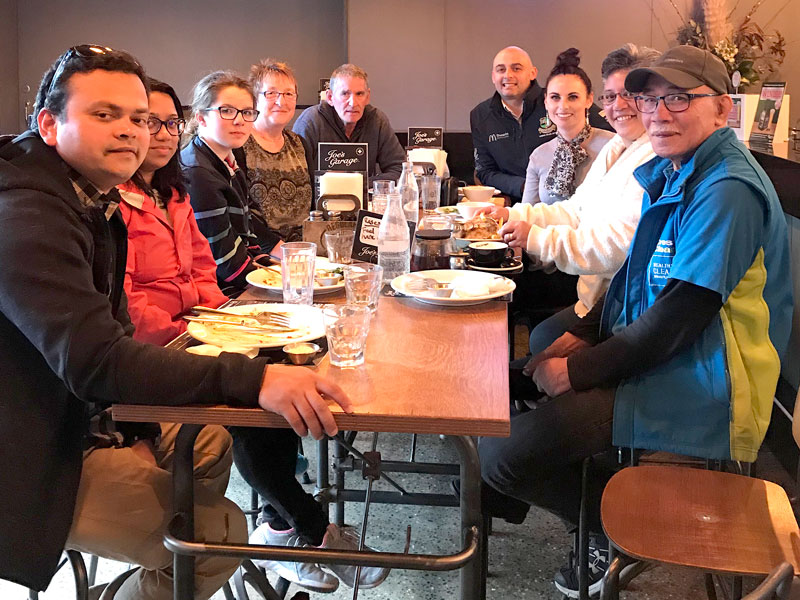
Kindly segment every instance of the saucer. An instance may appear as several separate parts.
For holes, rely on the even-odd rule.
[[[514,258],[511,265],[508,265],[508,261],[504,262],[498,267],[486,267],[475,265],[472,258],[467,258],[466,263],[469,269],[493,273],[514,273],[522,270],[522,260],[519,258]]]

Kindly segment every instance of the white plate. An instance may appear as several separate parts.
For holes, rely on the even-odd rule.
[[[323,337],[325,333],[322,311],[318,308],[306,305],[295,305],[272,303],[252,304],[227,307],[224,310],[244,315],[262,312],[280,312],[289,313],[290,325],[298,330],[287,334],[281,333],[270,334],[243,332],[224,325],[202,323],[194,321],[187,324],[187,332],[194,338],[204,343],[219,346],[240,346],[256,348],[277,348],[292,342],[310,341]]]
[[[276,293],[283,293],[280,273],[276,273],[259,268],[247,274],[246,278],[247,282],[254,286]],[[326,294],[335,292],[345,288],[343,276],[336,285],[325,286],[319,285],[315,279],[314,288],[314,294]],[[315,262],[315,270],[331,270],[344,266],[337,263],[331,263],[326,257],[316,257]],[[280,271],[280,264],[272,266]]]
[[[466,263],[469,269],[483,272],[496,273],[513,273],[522,269],[522,260],[517,260],[513,266],[505,267],[484,267],[473,264],[471,259],[467,259]]]
[[[516,288],[516,284],[511,280],[503,276],[468,270],[429,270],[402,275],[394,279],[391,283],[392,288],[398,292],[426,303],[445,306],[466,306],[480,304],[505,295],[511,292]],[[426,277],[430,278],[442,283],[455,283],[456,288],[450,298],[435,297],[431,291],[412,291],[407,288],[408,284],[415,279],[420,279]],[[480,293],[473,295],[459,294],[459,289],[476,289],[484,286],[488,287],[487,293]]]

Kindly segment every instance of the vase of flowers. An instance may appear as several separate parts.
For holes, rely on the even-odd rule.
[[[767,33],[752,19],[764,0],[756,0],[744,17],[735,27],[731,21],[732,11],[728,11],[727,0],[695,0],[690,14],[685,17],[678,8],[673,0],[668,0],[681,18],[681,24],[677,30],[676,39],[679,44],[688,44],[711,51],[723,61],[737,88],[741,85],[747,87],[765,79],[783,62],[786,54],[784,37],[777,30]]]

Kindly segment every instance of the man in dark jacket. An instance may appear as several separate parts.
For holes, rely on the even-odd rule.
[[[96,46],[77,46],[64,53],[45,75],[38,93],[33,130],[13,139],[0,140],[0,347],[0,462],[0,576],[41,591],[49,584],[64,546],[143,565],[118,591],[116,598],[171,598],[171,560],[160,539],[169,516],[171,431],[159,437],[159,426],[113,423],[108,408],[111,403],[165,404],[214,403],[260,407],[282,414],[300,435],[337,431],[323,394],[346,407],[349,401],[339,387],[311,373],[224,353],[218,361],[133,341],[123,291],[128,236],[116,208],[118,196],[114,186],[129,179],[142,163],[149,143],[147,87],[143,69],[130,54]],[[198,535],[239,542],[247,536],[243,514],[222,496],[230,463],[228,434],[213,428],[204,439],[211,445],[196,453]],[[208,599],[236,568],[236,560],[216,558],[199,560],[194,597]]]
[[[344,64],[333,71],[326,100],[308,108],[299,116],[293,127],[293,131],[303,137],[311,175],[318,169],[318,142],[368,143],[368,174],[371,181],[375,179],[398,179],[402,171],[402,163],[406,156],[385,114],[369,104],[370,94],[366,72],[352,64]]]
[[[544,91],[536,81],[537,72],[527,52],[515,46],[510,46],[500,51],[494,58],[491,79],[497,91],[493,96],[477,105],[470,113],[470,122],[473,141],[476,175],[482,184],[492,186],[511,197],[513,203],[521,200],[529,157],[535,148],[551,139],[556,133],[556,126],[549,121],[544,104]],[[594,104],[590,110],[590,124],[594,127],[611,130],[610,126],[600,115],[599,109]]]

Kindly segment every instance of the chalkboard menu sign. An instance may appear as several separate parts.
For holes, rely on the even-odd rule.
[[[320,142],[318,145],[318,170],[324,170],[368,172],[368,143],[332,143]]]
[[[408,147],[413,147],[436,148],[441,149],[443,145],[443,129],[438,127],[408,127]]]
[[[378,264],[378,232],[382,216],[380,213],[376,213],[364,210],[359,210],[355,231],[353,247],[351,256],[354,261],[360,261]],[[415,228],[416,224],[412,221],[408,221],[409,233],[409,239],[413,241]]]

